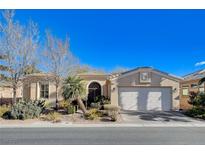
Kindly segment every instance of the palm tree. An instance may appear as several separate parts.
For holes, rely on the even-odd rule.
[[[83,80],[77,77],[73,77],[69,76],[64,82],[63,85],[62,90],[63,88],[62,96],[63,96],[65,100],[69,100],[71,101],[76,100],[78,104],[78,105],[85,115],[87,112],[87,111],[84,104],[83,105],[82,98],[84,98],[86,96],[86,92],[85,87],[82,81]]]
[[[205,77],[204,77],[201,79],[200,80],[198,84],[200,85],[205,82]]]

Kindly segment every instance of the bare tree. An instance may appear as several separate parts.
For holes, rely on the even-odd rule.
[[[4,73],[8,71],[8,67],[3,64],[3,62],[6,58],[1,52],[0,54],[0,63],[1,61],[0,66],[0,73],[1,71],[0,76],[0,81],[5,80],[7,80],[7,78]]]
[[[102,69],[97,69],[92,67],[88,65],[84,65],[86,64],[82,65],[82,64],[77,66],[76,65],[75,69],[72,70],[74,71],[73,74],[75,75],[83,73],[93,73],[106,74],[106,72]]]
[[[77,58],[74,57],[70,50],[69,45],[69,40],[67,36],[65,40],[58,39],[58,38],[53,36],[48,30],[47,32],[46,30],[45,52],[44,50],[45,61],[47,64],[48,71],[53,75],[54,79],[55,86],[56,92],[56,109],[58,109],[58,92],[61,81],[61,79],[72,73],[74,71],[72,71],[76,65],[78,61]]]
[[[129,70],[129,69],[124,67],[118,66],[114,68],[111,73],[113,74],[117,73],[121,73]]]
[[[38,68],[37,69],[35,64],[31,64],[31,65],[26,66],[24,73],[24,75],[27,75],[37,73],[41,73],[41,72]]]
[[[39,39],[37,24],[32,21],[31,21],[26,25],[21,25],[18,21],[14,20],[14,16],[15,14],[14,10],[4,10],[2,14],[4,20],[0,21],[0,51],[6,57],[5,60],[6,66],[8,67],[9,71],[5,74],[10,80],[11,86],[13,89],[13,103],[17,102],[16,101],[16,91],[19,85],[19,84],[21,77],[23,77],[26,67],[31,65],[32,64],[33,64],[34,59],[34,55],[37,50],[38,46],[38,37]]]

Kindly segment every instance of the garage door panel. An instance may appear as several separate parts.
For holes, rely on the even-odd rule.
[[[148,100],[146,101],[148,102],[147,105],[147,110],[161,110],[161,104],[162,100],[161,99],[162,93],[160,91],[158,92],[147,91],[148,96],[147,97]],[[140,101],[139,99],[138,101]]]
[[[161,103],[162,107],[162,110],[165,111],[170,111],[172,107],[172,97],[171,88],[165,88],[163,89],[164,93],[163,91],[161,99],[162,101],[162,105]]]
[[[131,88],[119,88],[119,102],[123,110],[137,110],[142,111],[153,110],[160,111],[158,110],[169,111],[171,108],[171,88],[133,88],[129,87]]]
[[[121,101],[122,102],[128,102],[129,100],[129,103],[124,103],[120,106],[123,106],[121,107],[127,110],[132,110],[130,109],[135,110],[139,109],[138,108],[135,100],[138,98],[138,94],[137,92],[130,91],[126,92],[121,93],[120,97]]]

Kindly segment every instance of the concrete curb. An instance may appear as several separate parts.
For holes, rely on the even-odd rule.
[[[65,124],[55,124],[50,123],[46,124],[42,124],[44,125],[39,124],[21,125],[17,124],[9,125],[0,125],[0,128],[65,128],[80,127],[84,128],[95,127],[102,127],[107,128],[116,127],[205,127],[205,124],[71,124],[73,123]]]

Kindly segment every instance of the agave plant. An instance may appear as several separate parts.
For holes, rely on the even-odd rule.
[[[87,111],[84,104],[83,105],[82,99],[86,97],[86,92],[85,87],[82,81],[83,80],[78,77],[70,76],[66,78],[63,84],[62,90],[63,89],[62,95],[65,100],[69,100],[71,101],[76,100],[78,104],[78,105],[85,115],[87,112]]]

